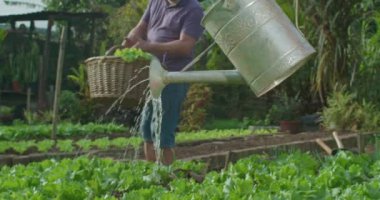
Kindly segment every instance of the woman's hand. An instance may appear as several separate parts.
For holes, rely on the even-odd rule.
[[[150,43],[142,39],[138,39],[140,40],[137,40],[133,46],[134,48],[138,48],[144,51],[149,52]]]
[[[122,42],[121,46],[124,48],[130,48],[135,45],[136,41],[137,40],[134,40],[128,37],[125,37],[123,41]]]

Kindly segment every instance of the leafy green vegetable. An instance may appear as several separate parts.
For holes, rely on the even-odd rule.
[[[14,143],[12,144],[12,148],[18,153],[22,154],[23,153],[29,148],[35,145],[35,143],[32,139],[31,141],[25,141]]]
[[[52,140],[45,140],[38,142],[36,145],[39,152],[46,152],[50,150],[53,146],[54,145],[54,141]]]
[[[0,153],[4,153],[7,149],[11,148],[10,142],[6,141],[0,141]]]
[[[118,148],[124,148],[128,146],[130,142],[129,143],[129,138],[120,137],[118,138],[114,139],[109,143],[112,145]]]
[[[129,139],[129,143],[128,141],[129,145],[130,145],[135,149],[139,148],[143,141],[142,140],[140,137],[132,137],[130,138]]]
[[[114,54],[116,56],[118,56],[122,58],[125,62],[129,63],[133,62],[137,60],[149,60],[151,59],[151,55],[150,54],[145,52],[140,49],[136,48],[127,48],[120,50],[121,49],[117,49]]]
[[[77,140],[76,145],[84,151],[87,151],[91,149],[92,141],[88,139],[82,139],[78,141]]]
[[[63,152],[73,152],[74,150],[73,141],[71,140],[58,140],[57,145],[58,149]]]
[[[109,137],[105,137],[103,138],[97,139],[91,143],[93,144],[91,145],[98,147],[99,149],[106,150],[110,145],[111,144],[108,138]]]
[[[0,106],[0,116],[6,116],[11,115],[14,109],[13,107],[4,106]]]

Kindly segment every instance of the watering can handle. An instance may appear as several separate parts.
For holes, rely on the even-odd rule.
[[[206,49],[197,56],[189,63],[181,70],[181,72],[186,71],[192,66],[200,60],[200,58],[201,58],[216,44],[215,40],[213,43],[209,45]]]

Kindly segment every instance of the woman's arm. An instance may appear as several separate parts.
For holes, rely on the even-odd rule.
[[[122,45],[124,48],[128,48],[133,46],[134,45],[140,40],[146,39],[147,31],[147,24],[144,20],[140,20],[140,21],[129,33],[124,39],[122,43]]]
[[[195,45],[197,40],[194,38],[185,34],[186,33],[181,33],[180,38],[176,40],[170,42],[158,43],[152,42],[148,42],[140,38],[134,45],[134,47],[139,48],[145,51],[158,55],[162,55],[166,53],[167,55],[172,56],[179,56],[183,57],[190,56]]]

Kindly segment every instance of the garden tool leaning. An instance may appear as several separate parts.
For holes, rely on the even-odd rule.
[[[317,144],[329,155],[335,155],[342,151],[351,151],[348,149],[344,148],[343,144],[339,137],[337,132],[335,130],[332,134],[334,139],[336,143],[338,148],[335,149],[331,149],[322,139],[318,138],[316,140]]]

